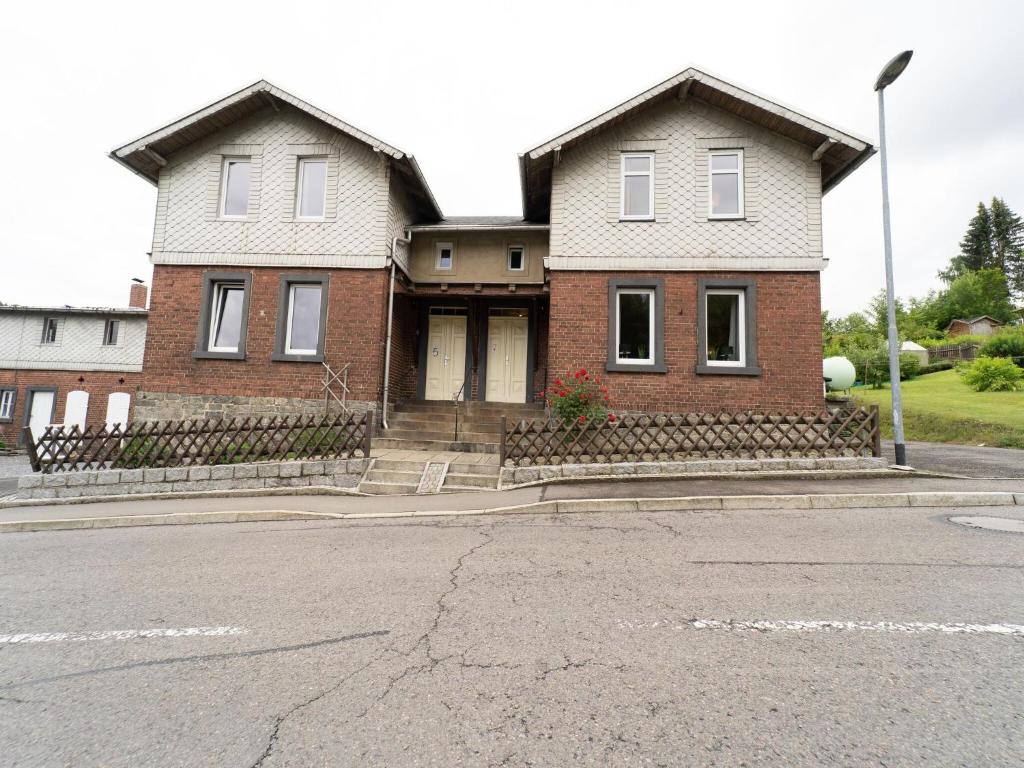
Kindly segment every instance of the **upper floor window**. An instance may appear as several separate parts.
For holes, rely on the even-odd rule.
[[[507,256],[507,267],[508,271],[525,271],[525,249],[523,246],[515,245],[509,246]]]
[[[52,344],[56,343],[58,331],[58,319],[54,317],[44,317],[43,322],[41,341],[42,344]]]
[[[118,344],[120,332],[121,321],[116,319],[109,319],[105,321],[103,339],[103,346],[113,346]]]
[[[215,282],[212,287],[212,300],[207,350],[211,352],[222,352],[235,353],[239,352],[242,335],[243,309],[245,294],[244,284],[231,282]]]
[[[437,270],[451,270],[453,266],[453,244],[448,242],[443,243],[438,243],[436,247],[436,261],[435,266]]]
[[[13,420],[14,406],[16,390],[12,389],[0,390],[0,421],[9,421]]]
[[[298,166],[296,212],[297,219],[321,220],[325,217],[326,199],[327,159],[320,157],[300,158]]]
[[[222,217],[235,218],[243,218],[247,215],[250,190],[251,168],[251,162],[249,158],[235,158],[229,157],[224,159],[222,168],[220,212]]]
[[[710,191],[709,218],[742,218],[744,214],[743,150],[710,151],[709,158]]]
[[[621,188],[620,192],[621,206],[620,217],[625,220],[650,220],[654,218],[654,153],[627,153],[621,155]]]

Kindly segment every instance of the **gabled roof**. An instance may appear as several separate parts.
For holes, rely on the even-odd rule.
[[[968,319],[955,318],[947,325],[947,329],[953,325],[953,323],[961,323],[969,325],[973,324],[978,321],[987,319],[996,325],[1003,325],[1004,323],[988,315],[983,315]]]
[[[424,219],[439,219],[443,215],[414,157],[374,137],[264,80],[261,80],[110,152],[110,157],[144,178],[155,184],[166,157],[179,150],[259,111],[268,109],[279,110],[281,104],[287,104],[390,157],[398,169],[409,177],[409,188],[420,208]]]
[[[549,216],[551,172],[559,154],[600,131],[629,119],[644,109],[674,98],[682,99],[693,97],[808,146],[822,165],[822,192],[827,192],[875,152],[870,140],[825,123],[767,97],[694,67],[689,67],[676,75],[562,134],[520,155],[520,172],[525,218],[533,220],[547,220]]]

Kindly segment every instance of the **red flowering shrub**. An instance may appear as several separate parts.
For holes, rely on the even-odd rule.
[[[581,368],[556,378],[553,385],[548,387],[545,393],[546,402],[554,416],[568,423],[585,424],[590,421],[607,419],[615,421],[614,414],[609,415],[607,410],[608,398],[607,388],[602,387],[600,377],[591,377],[585,369]]]

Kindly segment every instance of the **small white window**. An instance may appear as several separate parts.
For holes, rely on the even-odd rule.
[[[311,220],[321,220],[325,217],[326,203],[326,190],[327,162],[326,158],[300,158],[298,167],[296,213],[297,218]]]
[[[525,250],[523,246],[511,246],[508,248],[507,263],[507,267],[508,271],[525,271]]]
[[[13,415],[15,394],[15,390],[8,389],[6,390],[0,390],[0,420],[6,420],[8,421],[13,419]]]
[[[104,327],[103,346],[113,346],[118,344],[120,333],[120,327],[121,321],[116,319],[107,319]]]
[[[320,324],[322,285],[318,284],[292,284],[289,288],[288,310],[285,343],[286,354],[307,355],[317,355],[320,338]]]
[[[43,321],[43,326],[41,340],[41,344],[52,344],[56,343],[58,328],[58,319],[53,317],[46,317]]]
[[[710,189],[709,218],[721,219],[742,218],[744,213],[743,152],[739,150],[728,150],[726,151],[712,151],[709,155],[709,183]]]
[[[436,270],[451,270],[453,265],[453,243],[438,243],[436,247]]]
[[[655,360],[654,353],[655,331],[655,291],[651,289],[618,289],[616,296],[616,362],[620,364],[635,365],[652,365]]]
[[[227,218],[243,218],[247,215],[250,190],[251,168],[251,162],[249,158],[233,158],[229,157],[224,159],[222,167],[221,186],[221,216]]]
[[[708,366],[725,366],[744,367],[746,357],[745,291],[741,289],[709,289],[705,293],[706,316],[705,320],[707,360]]]
[[[244,285],[240,283],[224,283],[218,282],[213,285],[208,344],[208,351],[238,353],[241,336],[242,314],[244,303]]]
[[[621,155],[621,187],[620,191],[621,207],[620,215],[623,220],[652,220],[654,216],[654,161],[655,157],[653,153],[629,153]]]

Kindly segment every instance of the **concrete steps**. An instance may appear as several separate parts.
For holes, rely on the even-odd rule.
[[[396,406],[388,420],[388,428],[372,441],[372,448],[444,452],[497,453],[501,421],[503,414],[513,419],[539,418],[543,416],[543,405],[539,403],[517,404],[470,401],[459,403],[458,407],[447,401],[408,401]]]
[[[372,439],[371,447],[375,449],[415,450],[420,451],[476,453],[498,453],[497,433],[491,438],[496,442],[479,443],[445,440],[413,440],[406,438],[378,437]]]
[[[449,467],[441,490],[466,490],[497,489],[500,472],[500,468],[496,465],[475,464],[467,463],[453,463]]]
[[[359,492],[375,495],[387,495],[416,494],[427,462],[387,460],[383,459],[375,459],[371,468],[365,475],[358,487]]]

